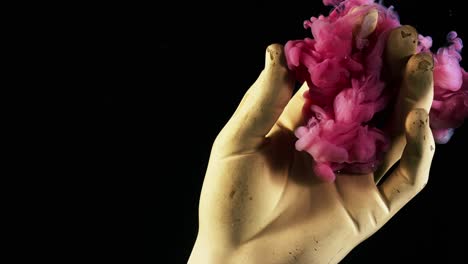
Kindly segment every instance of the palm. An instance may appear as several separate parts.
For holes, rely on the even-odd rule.
[[[258,151],[249,154],[228,157],[218,161],[212,160],[217,168],[228,168],[232,173],[227,178],[242,179],[240,184],[229,192],[232,208],[232,223],[235,228],[232,234],[246,245],[239,254],[249,256],[258,251],[266,253],[281,250],[275,254],[275,262],[281,263],[289,258],[312,260],[315,251],[332,259],[338,254],[346,254],[351,248],[345,246],[351,241],[361,241],[389,219],[389,210],[374,182],[373,175],[342,175],[332,184],[322,182],[313,175],[311,158],[308,154],[294,150],[295,138],[290,131],[277,126],[266,142]],[[340,241],[344,242],[337,252],[321,246],[333,242]],[[259,263],[260,260],[250,259],[251,263]]]
[[[299,152],[294,149],[295,138],[289,130],[281,129],[272,135],[270,144],[266,145],[263,151],[266,160],[270,162],[269,166],[276,168],[270,171],[279,171],[278,175],[273,175],[266,180],[272,183],[265,182],[262,184],[272,185],[276,182],[282,182],[281,196],[275,208],[282,217],[287,220],[285,226],[290,225],[294,226],[302,222],[306,224],[318,215],[322,218],[324,214],[329,214],[330,218],[344,220],[339,224],[334,224],[335,229],[336,225],[356,231],[356,236],[361,234],[368,235],[369,225],[374,227],[383,221],[383,216],[388,213],[388,209],[374,181],[373,174],[360,175],[342,174],[331,184],[325,183],[314,176],[312,168],[312,158],[306,152]],[[267,180],[275,177],[275,181]],[[375,210],[383,210],[378,212]]]

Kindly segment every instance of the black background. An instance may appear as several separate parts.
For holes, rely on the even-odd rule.
[[[141,67],[139,75],[149,79],[148,83],[139,85],[135,99],[141,116],[145,119],[137,126],[143,130],[144,148],[149,154],[140,162],[150,170],[143,174],[149,179],[148,185],[144,186],[147,204],[145,211],[145,251],[148,263],[186,263],[196,237],[198,221],[197,209],[200,192],[213,140],[233,112],[244,93],[255,80],[263,67],[265,49],[271,43],[284,43],[289,40],[309,37],[311,32],[303,29],[302,22],[309,18],[329,11],[319,0],[274,2],[270,1],[217,1],[213,3],[193,1],[189,3],[173,2],[149,11],[143,6],[136,9],[136,17],[141,12],[140,24],[149,30],[138,31],[144,44],[152,43],[148,53],[140,59],[149,67]],[[341,263],[460,263],[466,257],[466,219],[465,215],[467,187],[466,157],[468,124],[457,130],[449,144],[437,146],[428,186],[379,231],[352,251]],[[455,29],[463,39],[468,39],[468,31],[466,27],[467,15],[462,6],[464,1],[447,0],[435,3],[428,1],[385,1],[385,5],[394,5],[400,16],[402,24],[410,24],[416,27],[421,34],[433,36],[435,48],[445,43],[445,35]],[[112,93],[103,97],[107,106],[114,107],[127,103],[129,99],[115,99]]]

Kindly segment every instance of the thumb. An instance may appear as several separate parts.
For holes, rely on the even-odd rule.
[[[234,114],[223,129],[217,139],[217,142],[226,147],[227,144],[232,145],[236,145],[236,152],[255,148],[262,144],[266,136],[278,119],[292,95],[293,87],[293,79],[290,78],[286,63],[283,46],[278,44],[272,44],[266,49],[265,60],[265,66],[258,78],[245,95]]]

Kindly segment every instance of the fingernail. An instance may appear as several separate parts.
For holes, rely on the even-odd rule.
[[[373,9],[367,13],[364,18],[361,24],[359,35],[358,37],[362,38],[366,38],[371,34],[373,33],[377,25],[378,19],[378,13],[376,9]]]

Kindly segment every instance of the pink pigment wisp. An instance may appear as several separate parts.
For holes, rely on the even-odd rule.
[[[322,180],[330,182],[334,181],[338,172],[363,174],[375,171],[390,145],[390,138],[382,129],[375,125],[376,114],[386,109],[396,94],[388,88],[382,79],[383,55],[389,32],[400,25],[398,17],[391,7],[387,8],[370,0],[324,0],[324,5],[331,5],[335,7],[328,16],[313,17],[304,22],[304,27],[311,30],[313,38],[289,41],[284,45],[288,67],[293,73],[298,82],[307,82],[309,89],[304,95],[305,101],[302,113],[307,122],[295,130],[297,139],[295,148],[299,151],[305,151],[312,156],[314,172]],[[455,128],[459,127],[468,116],[468,73],[460,66],[462,42],[455,32],[450,32],[447,37],[450,46],[441,48],[434,55],[434,98],[430,112],[430,122],[434,137],[437,143],[443,144],[448,142],[453,134]],[[378,18],[374,31],[369,35],[356,34],[355,29],[357,24],[362,23],[362,16],[372,10],[377,10]],[[432,38],[419,36],[418,52],[431,52]]]

